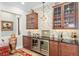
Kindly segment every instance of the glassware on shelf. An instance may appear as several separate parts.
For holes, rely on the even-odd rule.
[[[75,3],[71,3],[64,6],[64,13],[66,14],[70,14],[74,13],[74,7],[75,9],[74,4]]]
[[[67,28],[74,28],[75,26],[74,27],[75,23],[75,8],[74,10],[75,6],[74,8],[74,3],[69,3],[71,4],[64,5],[64,24],[65,22],[64,26],[65,28],[69,27]]]

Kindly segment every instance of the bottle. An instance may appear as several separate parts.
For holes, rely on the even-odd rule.
[[[61,33],[61,43],[63,40],[63,33]]]
[[[73,44],[76,44],[77,42],[76,37],[77,39],[77,35],[76,32],[72,32],[71,36],[73,40],[72,41]]]
[[[55,40],[54,33],[52,36],[52,40]]]

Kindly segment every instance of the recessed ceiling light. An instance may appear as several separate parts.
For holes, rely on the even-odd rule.
[[[24,2],[22,2],[20,3],[24,5]]]

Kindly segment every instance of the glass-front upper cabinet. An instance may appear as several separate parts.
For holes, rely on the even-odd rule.
[[[76,16],[77,8],[76,9],[77,5],[76,4],[78,3],[73,2],[71,3],[64,4],[64,28],[72,28],[70,29],[75,28],[77,28],[77,24],[76,26],[77,22],[77,17],[76,19],[77,14]]]
[[[26,15],[26,28],[29,29],[38,29],[38,13],[37,13],[32,10],[32,13]]]
[[[62,3],[57,5],[53,7],[54,11],[53,12],[53,28],[56,29],[77,29],[78,27],[78,16],[77,18],[78,14],[78,2],[64,2],[66,3]]]
[[[61,7],[59,6],[55,8],[54,9],[54,23],[53,21],[54,25],[53,23],[54,28],[61,28]]]

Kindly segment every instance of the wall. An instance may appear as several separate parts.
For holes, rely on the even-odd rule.
[[[21,19],[23,20],[22,18],[24,16],[24,11],[19,8],[13,6],[9,6],[9,5],[8,6],[1,3],[0,3],[0,25],[1,25],[1,21],[11,21],[14,22],[14,28],[13,31],[6,31],[5,33],[4,31],[1,31],[1,27],[0,27],[0,45],[2,42],[1,39],[4,39],[4,41],[5,43],[8,43],[9,41],[10,36],[12,33],[16,33],[16,36],[17,36],[17,47],[16,48],[22,48],[22,35],[18,35],[18,27],[17,26],[18,26],[18,21],[17,18],[19,15],[21,21]],[[21,26],[20,29],[21,29]],[[11,12],[9,13],[9,12]],[[21,23],[21,22],[20,23]],[[20,24],[21,25],[21,24]]]

